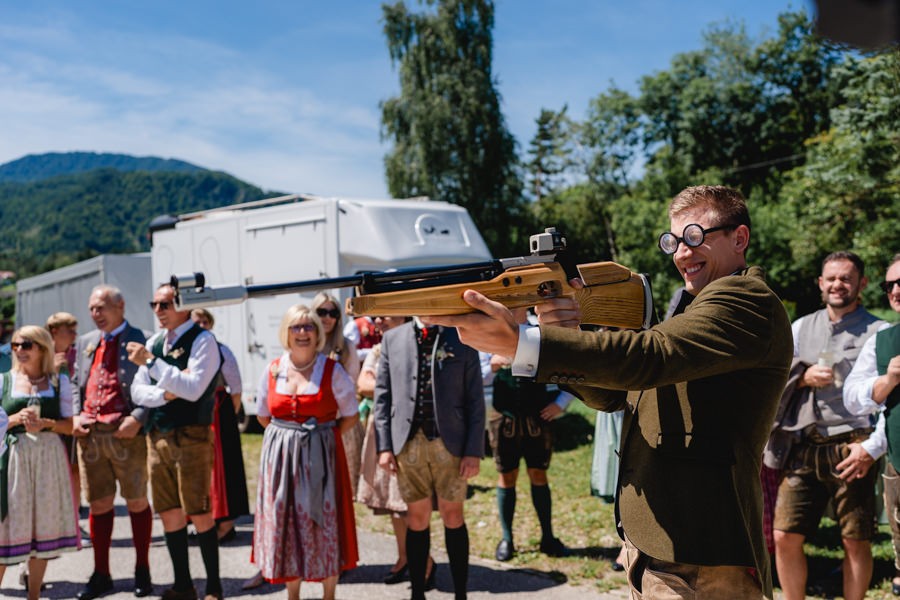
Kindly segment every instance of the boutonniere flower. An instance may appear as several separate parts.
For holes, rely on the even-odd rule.
[[[89,357],[93,355],[95,351],[96,347],[95,345],[91,344],[86,347],[83,353],[85,357]]]
[[[173,359],[177,359],[182,355],[184,354],[184,349],[182,348],[177,348],[169,352],[167,356]]]
[[[454,353],[450,351],[445,343],[439,347],[436,351],[434,356],[436,361],[438,362],[438,367],[442,369],[442,364],[445,359],[451,358],[455,357]]]

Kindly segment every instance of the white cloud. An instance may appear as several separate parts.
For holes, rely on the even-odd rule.
[[[230,48],[183,36],[143,35],[130,32],[93,31],[103,51],[73,33],[78,24],[56,28],[0,28],[0,72],[6,84],[0,90],[0,112],[4,134],[0,139],[0,163],[28,154],[55,151],[86,150],[172,157],[230,173],[265,189],[373,196],[387,195],[383,181],[377,103],[362,97],[332,96],[268,71],[265,64],[255,64]]]

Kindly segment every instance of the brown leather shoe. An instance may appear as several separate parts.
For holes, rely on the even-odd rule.
[[[161,596],[161,600],[197,600],[198,596],[195,588],[193,587],[183,591],[178,591],[172,588],[165,590]]]

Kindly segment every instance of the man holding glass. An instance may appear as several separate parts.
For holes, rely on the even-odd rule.
[[[845,552],[842,571],[844,597],[850,600],[862,600],[871,579],[873,564],[870,541],[875,533],[875,469],[870,469],[872,450],[867,446],[872,427],[869,417],[853,415],[843,404],[843,380],[850,371],[864,343],[883,323],[861,306],[859,295],[867,284],[863,262],[855,253],[843,251],[830,253],[823,261],[818,283],[825,308],[793,322],[795,388],[776,424],[775,436],[784,431],[793,442],[783,456],[783,478],[778,490],[773,524],[778,576],[786,600],[805,598],[807,563],[803,551],[804,540],[815,532],[829,500],[833,502]]]

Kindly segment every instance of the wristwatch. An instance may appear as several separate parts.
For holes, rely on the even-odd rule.
[[[145,363],[146,367],[149,369],[155,364],[157,356],[152,356],[146,360]]]

